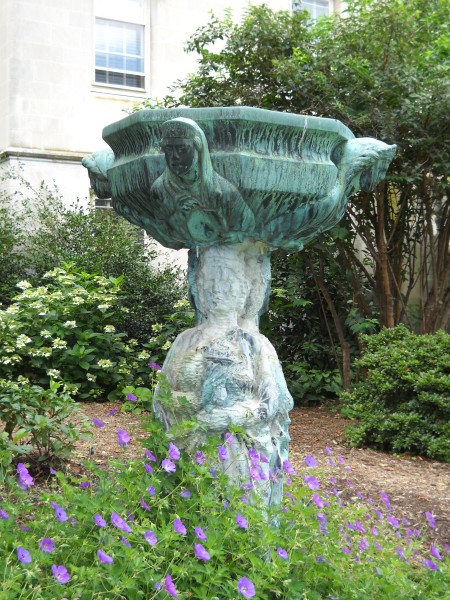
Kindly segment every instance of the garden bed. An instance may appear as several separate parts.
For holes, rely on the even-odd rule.
[[[323,469],[329,468],[328,459],[333,457],[337,466],[341,467],[342,480],[337,487],[341,489],[346,488],[348,496],[355,496],[358,491],[378,504],[380,492],[385,491],[391,500],[393,513],[398,518],[406,516],[413,526],[419,528],[426,523],[425,512],[433,513],[436,520],[436,529],[430,531],[430,541],[450,544],[450,465],[416,457],[398,457],[368,449],[350,448],[343,443],[343,430],[351,421],[336,415],[325,407],[296,408],[291,413],[292,424],[290,428],[291,440],[290,460],[297,470],[304,469],[304,456],[313,455]],[[120,412],[120,403],[87,403],[82,405],[82,413],[91,420],[98,417],[105,423],[104,427],[94,427],[93,441],[78,441],[69,467],[76,475],[82,472],[82,461],[91,456],[100,467],[107,467],[108,459],[123,456],[130,459],[142,457],[142,448],[138,441],[140,433],[145,435],[140,426],[140,415]],[[131,441],[126,450],[118,446],[117,429],[126,429],[131,435]],[[325,451],[327,445],[334,453],[328,457]],[[337,462],[337,456],[341,456],[346,463],[342,464]],[[107,415],[115,408],[116,412],[112,415]],[[347,481],[354,487],[348,488]]]

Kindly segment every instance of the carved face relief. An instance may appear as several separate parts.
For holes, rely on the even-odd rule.
[[[169,138],[162,141],[162,149],[165,155],[166,162],[169,169],[178,176],[184,176],[191,168],[194,165],[197,152],[195,148],[193,139],[179,138]]]

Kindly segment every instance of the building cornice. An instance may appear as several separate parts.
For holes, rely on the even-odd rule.
[[[55,162],[55,161],[60,162],[79,163],[84,155],[91,153],[88,151],[78,152],[63,150],[51,150],[35,149],[15,147],[9,147],[0,151],[0,163],[12,158],[20,160],[34,159]]]

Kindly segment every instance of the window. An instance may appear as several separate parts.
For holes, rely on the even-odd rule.
[[[144,16],[144,0],[121,0],[121,2],[105,2],[105,0],[97,0],[96,7],[95,32],[95,83],[144,89],[145,83],[144,40],[145,33]]]
[[[308,10],[310,13],[312,18],[315,19],[323,15],[329,15],[331,11],[330,8],[330,4],[329,0],[294,0],[292,3],[292,9],[294,12],[300,10]]]

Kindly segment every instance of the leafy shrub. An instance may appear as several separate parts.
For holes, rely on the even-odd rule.
[[[152,324],[162,321],[164,313],[185,295],[185,289],[181,279],[179,269],[167,264],[153,266],[158,254],[154,241],[145,236],[139,228],[130,224],[112,210],[86,210],[77,204],[67,209],[61,202],[53,199],[49,205],[43,204],[36,215],[39,226],[28,242],[27,249],[33,271],[38,277],[54,267],[70,262],[86,272],[116,278],[123,275],[123,284],[121,288],[121,302],[127,311],[123,316],[120,329],[141,342],[147,342],[151,334]]]
[[[15,192],[0,191],[0,302],[8,304],[16,292],[15,283],[26,278],[35,284],[47,271],[71,262],[85,272],[116,278],[122,275],[121,303],[128,310],[122,315],[121,330],[142,342],[148,341],[153,323],[162,321],[164,315],[175,303],[186,295],[179,269],[166,263],[154,266],[158,255],[155,242],[143,234],[141,230],[120,217],[112,210],[90,210],[78,203],[69,207],[64,204],[58,189],[44,183],[34,188],[26,179],[23,168],[10,170],[0,178],[6,189],[14,187]]]
[[[144,383],[147,377],[149,353],[143,349],[139,350],[136,340],[125,341],[125,334],[117,332],[115,326],[111,324],[117,317],[121,278],[114,279],[85,273],[67,264],[66,268],[57,268],[45,274],[40,285],[34,286],[25,280],[18,284],[23,290],[7,309],[0,311],[0,378],[14,380],[21,376],[26,377],[31,383],[46,386],[51,379],[61,379],[67,384],[69,391],[76,391],[78,398],[114,398],[117,386],[124,386],[131,382]]]
[[[4,472],[14,456],[24,454],[40,463],[52,461],[67,459],[76,442],[87,429],[85,424],[76,426],[69,421],[75,410],[76,404],[70,394],[61,389],[63,383],[50,380],[48,390],[36,385],[30,385],[27,380],[22,379],[17,382],[5,381],[0,380],[0,418],[4,425],[3,440],[1,447],[5,452],[4,459],[0,458],[0,463],[4,463]],[[7,452],[11,454],[6,461]]]
[[[87,477],[77,479],[58,472],[51,488],[43,491],[39,502],[30,502],[29,491],[17,489],[17,481],[11,478],[0,506],[0,575],[2,587],[0,598],[26,597],[30,600],[59,598],[162,599],[166,598],[223,600],[253,597],[260,600],[293,600],[337,597],[352,600],[371,598],[406,600],[428,600],[444,597],[448,570],[437,546],[430,552],[419,539],[420,534],[389,514],[389,520],[373,505],[361,500],[344,502],[336,489],[329,495],[324,488],[324,477],[311,465],[298,476],[286,477],[286,494],[281,506],[271,510],[262,508],[251,492],[231,487],[225,474],[217,468],[219,440],[215,439],[197,460],[182,452],[179,458],[157,422],[149,422],[145,453],[141,461],[124,461],[126,453],[118,460],[110,462],[108,474],[90,463]],[[347,479],[346,467],[337,463],[335,478]],[[164,461],[169,458],[174,468],[169,469]],[[22,466],[18,478],[24,479]]]
[[[350,393],[343,393],[340,397],[345,413],[360,420],[360,424],[349,429],[347,435],[354,444],[371,446],[392,452],[416,454],[445,461],[450,461],[450,434],[450,335],[440,330],[437,334],[415,335],[401,325],[391,329],[385,329],[377,334],[364,337],[367,347],[365,354],[356,364],[367,373],[365,379]]]

